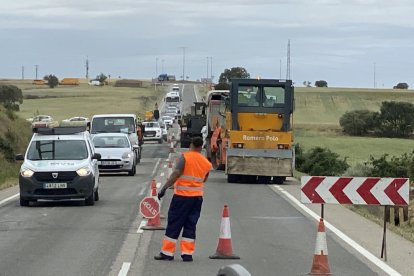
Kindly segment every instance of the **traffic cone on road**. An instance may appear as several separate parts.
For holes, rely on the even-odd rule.
[[[332,275],[330,271],[328,259],[328,252],[327,248],[326,235],[325,226],[323,220],[323,218],[321,218],[318,226],[318,230],[316,239],[316,243],[314,256],[311,271],[308,275]]]
[[[146,226],[141,227],[141,229],[148,230],[163,230],[167,229],[165,227],[161,225],[160,216],[160,212],[158,212],[158,213],[154,218],[148,219],[147,224]],[[153,197],[157,197],[157,191],[155,179],[153,179],[151,183],[151,196]]]
[[[211,259],[240,259],[240,257],[236,255],[233,254],[231,236],[230,220],[229,215],[228,206],[224,205],[220,229],[220,234],[217,249],[215,254],[208,257]]]

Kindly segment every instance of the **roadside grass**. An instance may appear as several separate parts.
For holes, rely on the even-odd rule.
[[[44,114],[52,116],[54,119],[59,121],[65,119],[75,116],[91,117],[95,114],[110,113],[133,113],[143,116],[145,111],[152,110],[156,102],[160,102],[162,97],[165,93],[163,88],[159,88],[155,91],[153,87],[133,88],[116,87],[108,86],[98,87],[82,84],[78,86],[66,87],[58,87],[53,89],[45,88],[27,89],[23,90],[23,94],[26,98],[20,108],[19,116],[26,118],[32,117],[37,114]]]

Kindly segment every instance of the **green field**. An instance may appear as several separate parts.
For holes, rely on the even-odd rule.
[[[329,88],[297,88],[295,91],[295,102],[294,125],[295,142],[299,143],[306,149],[317,146],[326,147],[339,154],[343,157],[347,157],[350,164],[354,165],[359,162],[367,161],[371,155],[377,157],[383,154],[395,155],[399,155],[405,152],[410,152],[414,147],[414,140],[410,139],[397,139],[362,137],[352,137],[343,135],[339,123],[339,119],[345,112],[358,109],[367,109],[373,111],[379,111],[382,101],[402,101],[414,103],[414,91],[410,90],[359,89]]]
[[[160,101],[165,92],[163,88],[158,87],[156,91],[148,85],[142,88],[122,88],[109,86],[99,87],[90,86],[86,84],[82,84],[78,86],[59,87],[52,89],[44,87],[40,88],[29,85],[17,85],[22,88],[25,99],[20,109],[19,116],[26,118],[32,117],[36,114],[43,114],[52,116],[54,119],[59,121],[65,119],[75,116],[91,117],[95,114],[110,113],[132,113],[144,115],[146,111],[154,109],[154,103]],[[30,99],[33,97],[39,97],[35,99]]]

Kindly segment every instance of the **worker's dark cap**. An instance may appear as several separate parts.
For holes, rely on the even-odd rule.
[[[193,137],[191,141],[191,142],[193,145],[193,146],[197,148],[202,147],[203,143],[203,139],[200,137]]]

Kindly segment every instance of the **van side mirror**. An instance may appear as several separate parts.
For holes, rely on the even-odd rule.
[[[101,154],[97,153],[94,153],[92,157],[92,159],[101,160]]]
[[[22,154],[18,154],[15,156],[15,160],[18,161],[24,161],[24,156]]]

